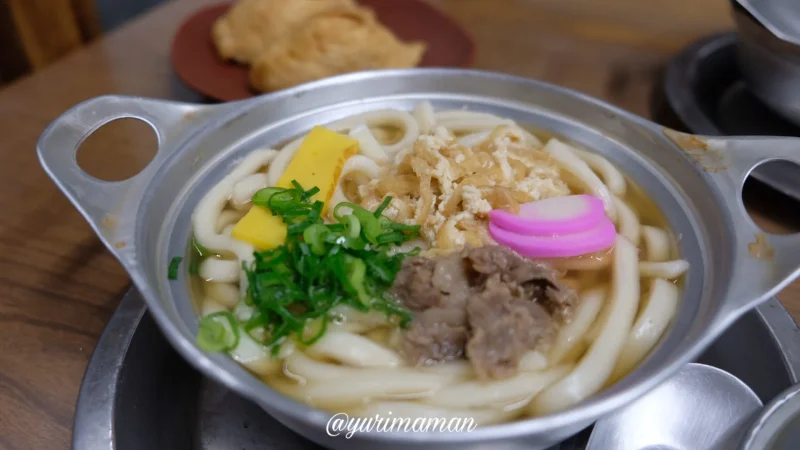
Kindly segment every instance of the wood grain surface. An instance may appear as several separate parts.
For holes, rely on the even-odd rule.
[[[69,448],[73,411],[83,371],[99,334],[129,285],[129,278],[92,233],[89,227],[42,171],[35,156],[36,140],[48,123],[74,104],[97,95],[115,93],[193,101],[202,100],[175,80],[168,62],[168,49],[175,30],[186,16],[209,1],[173,0],[104,38],[0,92],[0,316],[0,448],[25,450]],[[731,26],[726,0],[675,0],[667,2],[568,0],[432,0],[474,35],[478,48],[477,67],[528,76],[568,86],[602,98],[638,114],[649,116],[652,93],[660,72],[672,54],[696,38]],[[140,148],[153,146],[150,135],[128,134],[90,151],[93,158],[105,158],[104,168],[113,172],[141,162]],[[797,211],[756,190],[748,192],[747,201],[756,204],[759,221],[770,229],[800,230]],[[795,317],[800,319],[800,287],[796,282],[779,296]]]
[[[81,46],[87,41],[99,35],[101,31],[94,0],[1,0],[9,8],[13,21],[13,27],[30,65],[34,69],[40,68]]]

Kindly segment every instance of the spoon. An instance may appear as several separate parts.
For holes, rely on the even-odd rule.
[[[750,423],[762,406],[758,397],[745,383],[729,373],[715,367],[694,363],[686,365],[678,374],[649,393],[620,410],[598,421],[595,425],[586,450],[728,450],[737,446]]]

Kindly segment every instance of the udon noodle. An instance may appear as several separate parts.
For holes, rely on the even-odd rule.
[[[548,343],[530,350],[521,357],[516,374],[501,380],[479,380],[469,362],[458,359],[420,366],[409,363],[397,350],[396,341],[402,330],[381,311],[360,311],[340,304],[331,313],[334,319],[320,339],[308,347],[290,339],[282,340],[276,352],[261,343],[269,331],[258,327],[243,333],[229,355],[278,391],[319,408],[365,415],[390,412],[401,417],[469,417],[484,425],[561,411],[579,403],[630,372],[657,345],[677,310],[680,278],[689,264],[677,258],[675,242],[653,203],[605,157],[552,138],[545,143],[512,120],[467,110],[436,110],[426,101],[410,111],[379,110],[353,116],[324,126],[359,141],[359,152],[345,161],[326,214],[330,219],[337,204],[348,201],[374,210],[387,195],[393,197],[384,214],[398,223],[421,226],[421,237],[403,247],[421,246],[424,257],[495,244],[487,231],[487,212],[498,207],[517,212],[522,203],[584,192],[600,198],[618,233],[612,249],[600,253],[550,261],[564,283],[577,291],[578,299],[568,321],[562,324]],[[243,322],[258,312],[246,301],[248,280],[241,263],[253,263],[255,247],[231,236],[231,230],[252,206],[250,199],[258,190],[276,185],[303,141],[302,136],[278,148],[258,150],[247,155],[200,201],[193,216],[194,241],[206,250],[202,258],[194,254],[198,271],[191,284],[201,317],[227,310]]]

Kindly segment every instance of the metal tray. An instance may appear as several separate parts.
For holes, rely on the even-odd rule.
[[[149,315],[139,294],[133,289],[126,294],[101,336],[86,371],[78,400],[74,422],[73,448],[77,450],[293,450],[322,448],[284,427],[257,406],[203,377],[186,363],[168,344]],[[698,361],[730,371],[750,386],[765,404],[798,380],[800,373],[800,330],[784,308],[774,299],[743,317],[717,340]],[[589,430],[585,431],[552,450],[579,450],[585,447]]]
[[[686,48],[669,63],[664,79],[664,93],[670,110],[676,117],[667,119],[675,119],[679,122],[667,124],[696,134],[723,136],[742,135],[787,136],[800,137],[800,128],[790,123],[768,108],[747,89],[738,65],[736,55],[736,33],[723,33],[703,39]],[[782,193],[800,201],[800,181],[796,174],[796,167],[790,163],[773,163],[753,171],[753,178]],[[653,114],[657,117],[665,112],[656,110]]]

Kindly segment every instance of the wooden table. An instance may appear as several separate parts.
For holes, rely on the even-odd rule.
[[[0,92],[0,299],[0,449],[58,449],[70,446],[72,418],[81,378],[95,342],[129,284],[129,278],[40,168],[34,150],[37,138],[49,122],[77,102],[102,94],[116,93],[194,101],[202,100],[175,80],[167,60],[171,39],[181,20],[205,2],[197,0],[175,0],[138,19],[109,36]],[[696,38],[732,26],[726,0],[673,0],[654,7],[638,0],[493,0],[432,0],[472,32],[478,45],[477,67],[528,76],[576,88],[642,115],[649,115],[649,98],[661,69],[672,54]],[[138,136],[123,138],[111,135],[91,152],[113,170],[141,163],[139,147],[147,142]],[[759,220],[771,227],[799,229],[797,218],[775,213],[772,203],[755,192],[748,195],[759,199]],[[795,284],[783,291],[781,298],[797,320],[800,316],[800,285]]]

